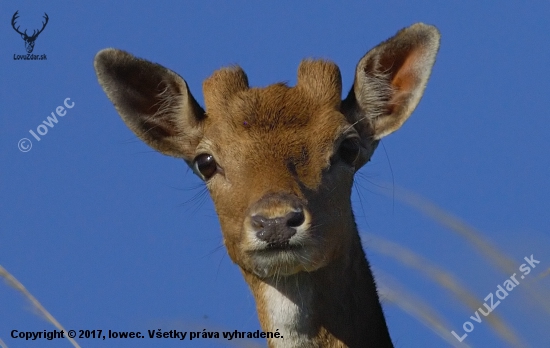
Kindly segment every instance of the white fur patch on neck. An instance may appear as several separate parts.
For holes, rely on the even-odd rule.
[[[274,332],[278,331],[284,338],[277,338],[269,339],[269,346],[275,348],[289,348],[298,347],[302,348],[317,347],[312,340],[312,332],[316,331],[312,328],[311,317],[311,309],[312,295],[311,290],[304,286],[301,290],[298,284],[286,284],[287,279],[282,278],[276,288],[266,283],[263,294],[269,322],[269,331]],[[277,289],[278,288],[282,289],[286,293],[291,292],[295,298],[300,299],[299,303],[295,303]]]

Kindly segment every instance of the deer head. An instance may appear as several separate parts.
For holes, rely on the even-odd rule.
[[[367,316],[378,310],[380,321],[384,322],[374,284],[360,244],[351,206],[350,197],[354,175],[371,157],[380,139],[396,130],[405,122],[420,100],[430,74],[439,45],[439,33],[434,27],[419,23],[401,31],[366,54],[357,65],[354,84],[346,99],[341,100],[342,85],[339,68],[333,63],[320,60],[303,60],[299,66],[296,86],[290,87],[281,83],[262,88],[250,88],[246,74],[240,67],[223,68],[203,82],[205,109],[200,106],[190,92],[187,83],[175,72],[117,49],[104,49],[95,57],[95,67],[100,84],[129,128],[146,143],[161,153],[183,159],[205,183],[213,199],[229,256],[240,267],[255,295],[263,327],[270,328],[269,319],[278,310],[265,304],[274,296],[261,295],[268,285],[278,287],[276,279],[283,279],[306,273],[311,276],[333,264],[345,264],[338,276],[371,284],[364,290],[377,303],[362,311]],[[338,317],[329,310],[303,317],[324,327],[342,342],[364,342],[363,336],[344,333],[351,326],[322,323]],[[319,329],[305,329],[297,324],[288,325],[291,332],[301,332],[308,337],[318,335]],[[293,299],[291,294],[278,288],[288,298]],[[352,265],[361,265],[359,270],[351,271]],[[351,258],[362,258],[356,264]],[[325,290],[311,289],[312,293]]]
[[[11,23],[14,30],[19,33],[25,42],[25,46],[27,53],[32,53],[34,48],[35,42],[39,34],[43,31],[47,24],[49,19],[48,15],[45,13],[43,18],[46,20],[42,23],[43,27],[39,30],[33,30],[33,34],[30,36],[27,35],[27,30],[24,32],[19,31],[20,26],[15,27],[17,18],[19,18],[17,10],[13,15]]]

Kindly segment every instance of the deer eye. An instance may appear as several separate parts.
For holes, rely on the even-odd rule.
[[[208,154],[201,154],[194,158],[193,167],[194,171],[205,180],[208,180],[217,173],[218,169],[217,163],[212,155]]]
[[[347,164],[351,166],[354,165],[360,153],[360,149],[359,140],[356,138],[345,138],[341,143],[338,152],[339,157]]]

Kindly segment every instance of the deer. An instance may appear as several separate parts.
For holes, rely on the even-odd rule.
[[[267,336],[268,347],[393,347],[371,268],[364,252],[352,209],[351,192],[355,173],[369,161],[381,139],[400,128],[419,103],[432,70],[439,47],[440,33],[434,26],[416,22],[364,54],[356,66],[354,83],[346,98],[342,100],[342,83],[339,67],[326,59],[305,59],[299,64],[295,86],[278,83],[261,88],[249,86],[247,76],[240,66],[221,68],[203,81],[204,109],[193,97],[185,80],[172,70],[113,48],[100,50],[95,57],[94,64],[99,83],[125,123],[141,140],[160,153],[182,159],[204,183],[214,203],[227,253],[240,270],[254,297],[261,328],[266,333],[279,333],[278,337]]]

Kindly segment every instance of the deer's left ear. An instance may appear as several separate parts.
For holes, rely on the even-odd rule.
[[[358,63],[353,87],[348,96],[343,102],[343,108],[347,118],[354,124],[363,135],[367,135],[372,140],[378,140],[398,129],[407,119],[414,110],[420,100],[432,69],[439,46],[440,34],[434,26],[418,23],[400,31],[393,37],[377,46],[366,54]]]

